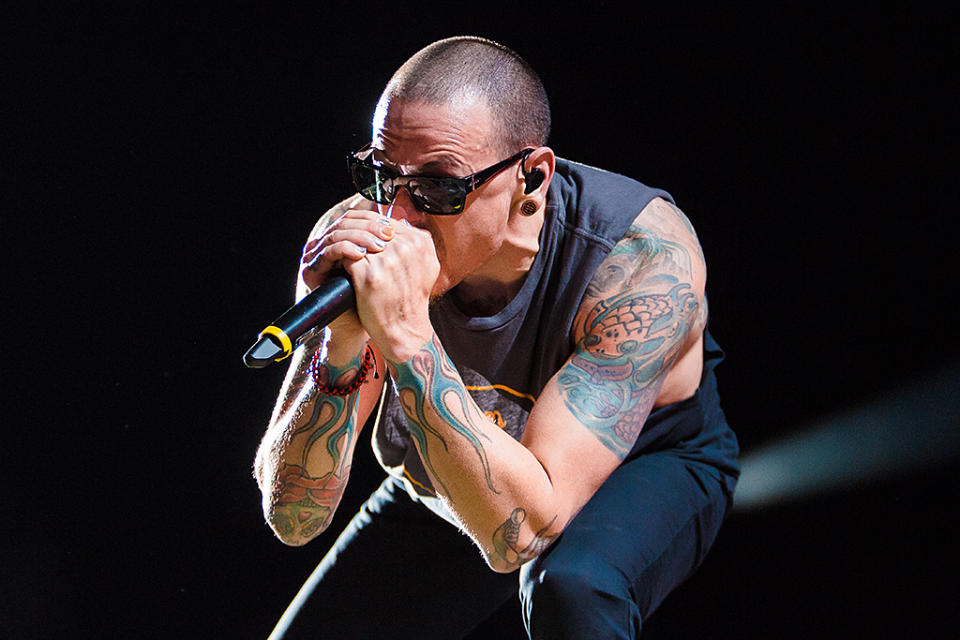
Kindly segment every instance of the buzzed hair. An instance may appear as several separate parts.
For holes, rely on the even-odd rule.
[[[494,127],[492,144],[504,155],[511,155],[526,147],[545,145],[550,132],[551,120],[549,103],[542,82],[530,65],[511,49],[488,39],[471,36],[460,36],[440,40],[420,50],[396,71],[381,95],[378,110],[385,108],[391,101],[410,102],[422,101],[434,105],[450,104],[466,97],[478,97],[485,101],[490,111]]]

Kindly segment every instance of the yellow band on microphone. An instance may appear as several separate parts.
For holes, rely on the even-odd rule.
[[[258,337],[261,338],[265,335],[269,335],[274,337],[278,340],[283,351],[283,355],[275,359],[276,362],[284,359],[292,353],[293,347],[292,342],[287,334],[281,329],[273,325],[270,325],[261,332]]]

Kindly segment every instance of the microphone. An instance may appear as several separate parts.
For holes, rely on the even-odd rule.
[[[353,307],[356,299],[352,284],[343,270],[335,270],[315,289],[276,319],[259,334],[258,340],[243,356],[244,365],[251,368],[263,368],[290,355],[301,337],[314,326],[325,326],[340,315]]]

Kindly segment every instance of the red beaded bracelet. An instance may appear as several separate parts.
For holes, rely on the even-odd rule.
[[[366,380],[368,373],[372,366],[375,369],[376,365],[371,347],[367,345],[365,357],[354,380],[348,385],[344,387],[335,387],[326,385],[320,381],[318,368],[319,364],[320,351],[319,349],[314,353],[307,371],[311,376],[318,392],[325,395],[329,395],[341,397],[346,397],[357,391]],[[374,377],[378,377],[375,371]]]

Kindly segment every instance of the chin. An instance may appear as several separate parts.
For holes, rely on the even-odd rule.
[[[431,307],[435,304],[453,288],[443,277],[439,278],[432,291],[431,291],[429,303]]]
[[[431,306],[436,303],[451,290],[459,284],[465,276],[465,274],[458,276],[441,270],[430,296],[430,302]]]

